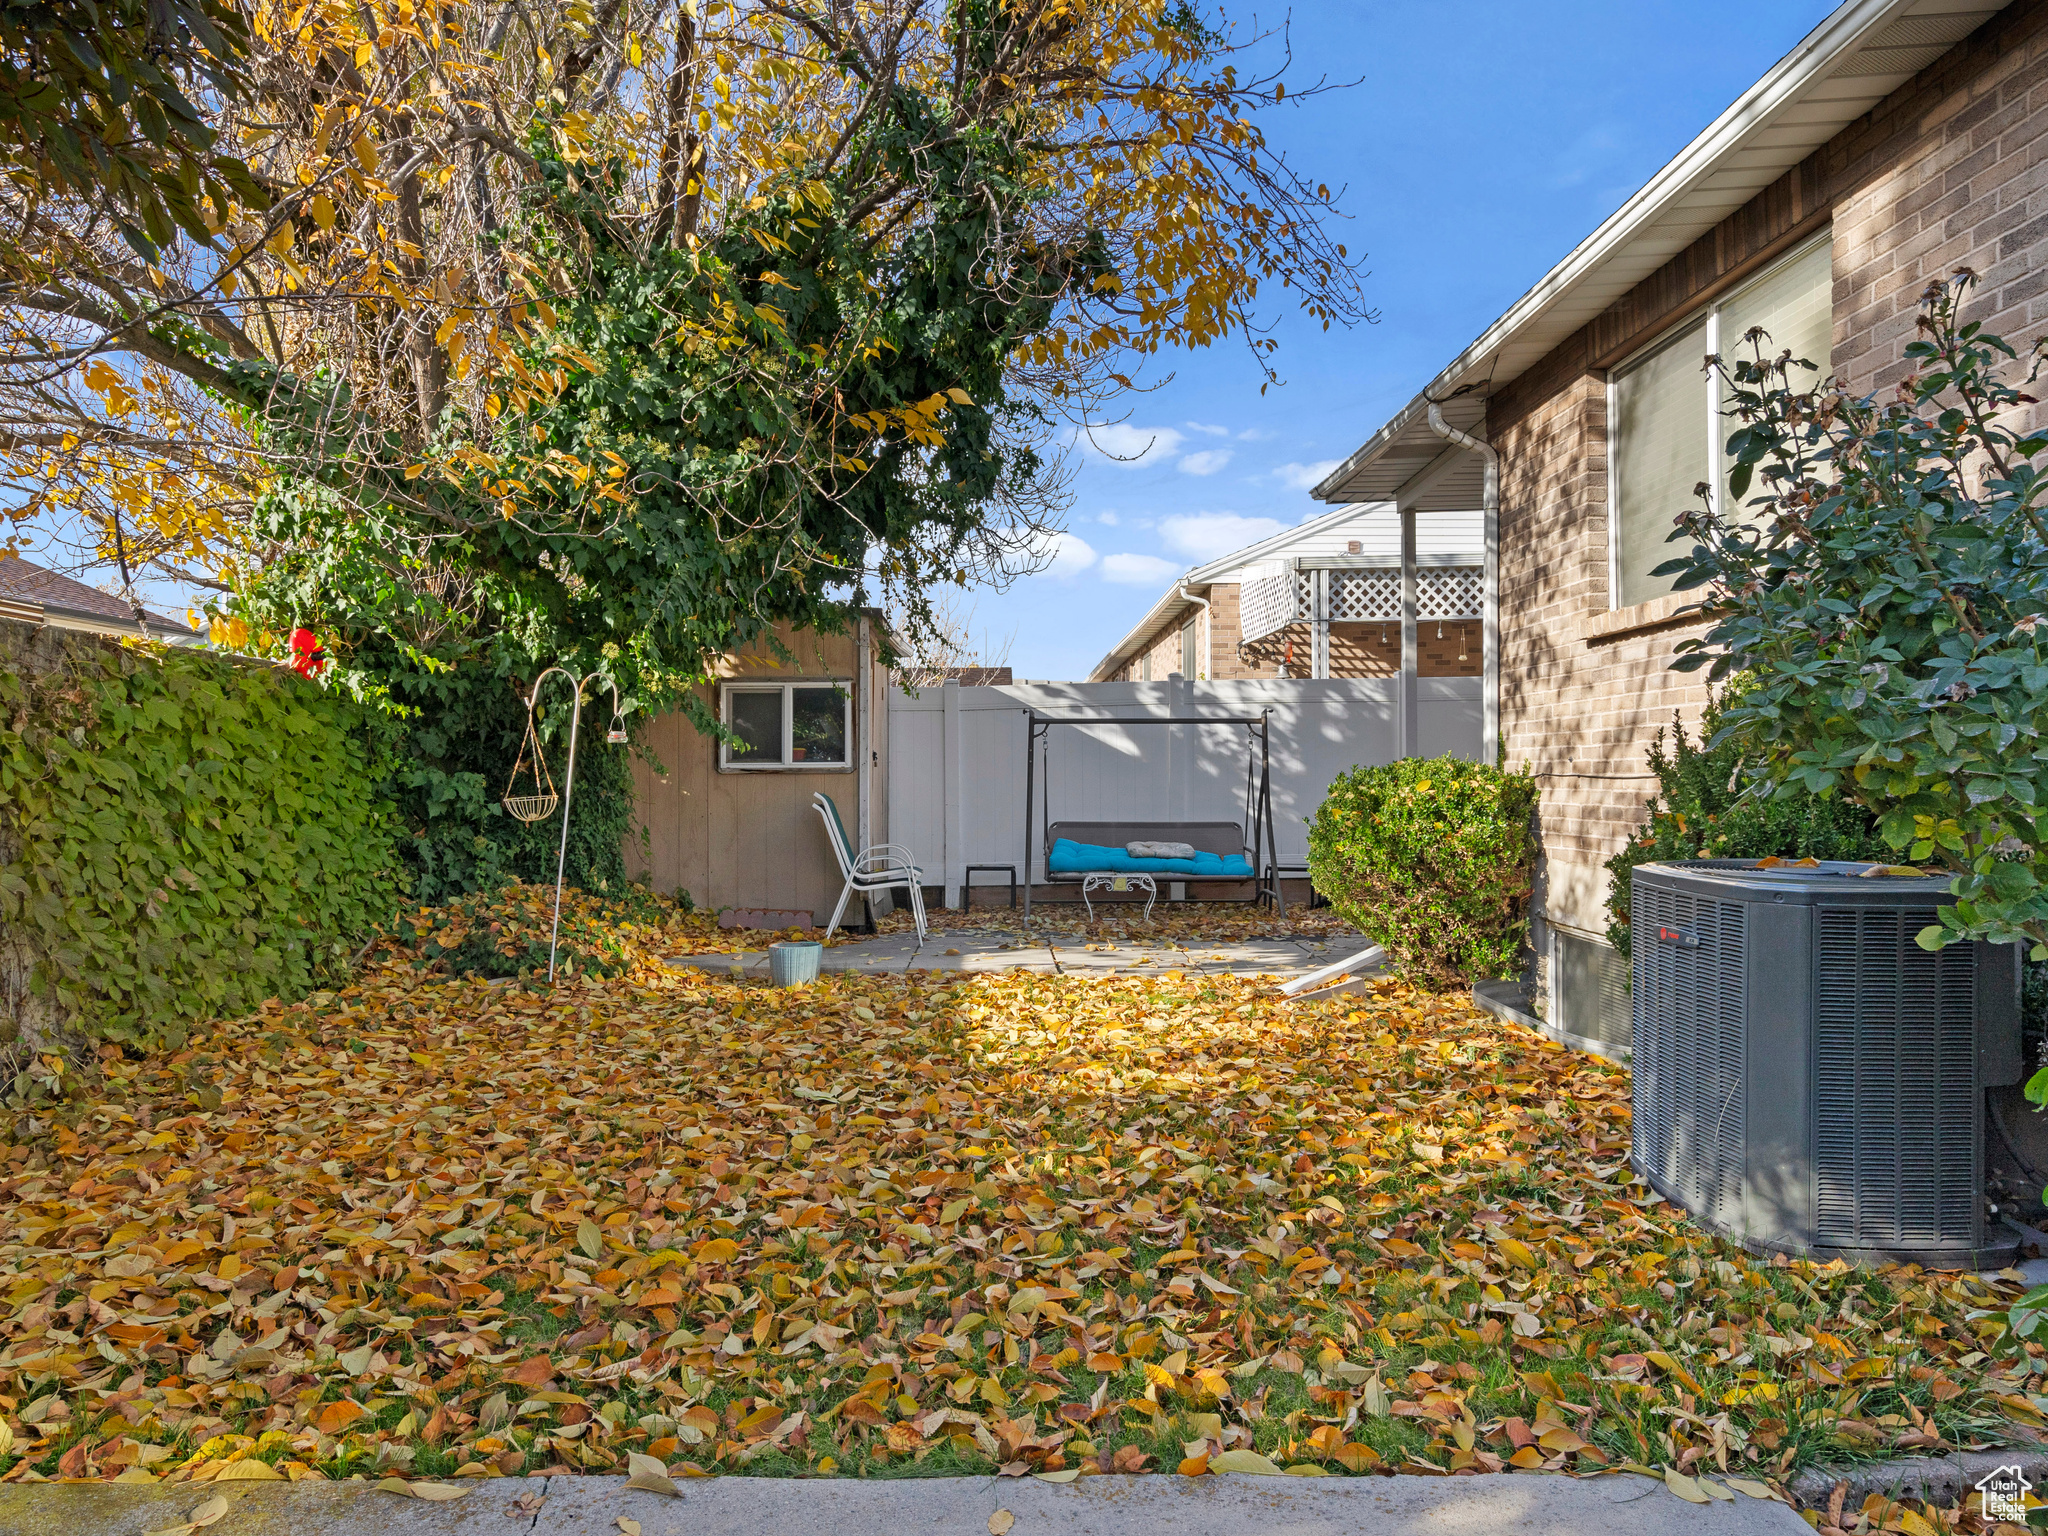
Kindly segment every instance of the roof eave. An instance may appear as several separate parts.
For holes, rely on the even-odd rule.
[[[1179,595],[1181,586],[1199,584],[1192,573],[1176,580],[1144,616],[1090,672],[1087,682],[1110,680],[1104,675],[1115,670],[1162,629],[1168,618],[1195,605]]]
[[[1432,399],[1444,403],[1485,369],[1484,381],[1496,388],[1520,376],[1520,365],[1496,377],[1495,358],[1529,325],[1682,198],[1690,195],[1723,157],[1739,149],[1745,137],[1836,69],[1853,51],[1915,5],[1917,0],[1849,0],[1814,27],[1799,43],[1447,365],[1403,408],[1309,493],[1317,501],[1334,502],[1348,483],[1405,433],[1424,412]],[[1825,125],[1813,149],[1840,131],[1840,124]]]

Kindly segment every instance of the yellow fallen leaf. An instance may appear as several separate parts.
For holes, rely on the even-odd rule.
[[[1325,1467],[1311,1463],[1298,1463],[1284,1468],[1285,1475],[1296,1476],[1321,1477],[1331,1475]]]
[[[215,1477],[214,1481],[227,1481],[256,1480],[277,1481],[284,1480],[281,1474],[263,1462],[252,1458],[246,1458],[221,1468]]]
[[[642,1454],[629,1452],[627,1457],[630,1474],[625,1484],[628,1488],[680,1496],[680,1491],[668,1474],[665,1465],[656,1458]]]
[[[187,1519],[192,1528],[204,1528],[215,1523],[225,1516],[229,1509],[229,1502],[225,1497],[216,1495],[196,1506],[188,1514]]]
[[[1033,1473],[1034,1478],[1039,1481],[1058,1484],[1071,1482],[1079,1476],[1079,1467],[1047,1472]]]
[[[1726,1486],[1754,1499],[1779,1500],[1781,1496],[1767,1484],[1755,1480],[1733,1477],[1727,1477],[1723,1479]]]
[[[999,1509],[990,1515],[987,1522],[987,1528],[991,1536],[1005,1536],[1015,1523],[1015,1516],[1007,1508]]]
[[[1274,1476],[1283,1475],[1282,1469],[1269,1459],[1251,1450],[1242,1447],[1226,1451],[1209,1459],[1209,1469],[1213,1472],[1225,1473],[1232,1472],[1254,1475]]]
[[[1695,1504],[1705,1504],[1710,1502],[1710,1496],[1690,1477],[1673,1470],[1666,1470],[1664,1480],[1668,1490],[1682,1499]]]
[[[413,1497],[429,1501],[444,1502],[463,1498],[472,1490],[458,1485],[434,1482],[415,1482],[409,1486]]]
[[[1515,1238],[1508,1237],[1500,1240],[1498,1246],[1503,1255],[1512,1263],[1521,1268],[1532,1270],[1541,1267],[1541,1261],[1533,1249],[1527,1244]]]
[[[640,1523],[631,1517],[625,1515],[621,1515],[616,1518],[616,1528],[625,1536],[641,1536],[642,1529]]]

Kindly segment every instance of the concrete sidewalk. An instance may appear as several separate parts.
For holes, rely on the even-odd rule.
[[[991,1516],[1005,1509],[1015,1518],[1009,1536],[1410,1536],[1802,1536],[1808,1525],[1783,1504],[1745,1498],[1699,1507],[1679,1500],[1658,1483],[1626,1473],[1587,1479],[1522,1474],[1469,1477],[1096,1477],[1060,1486],[1024,1479],[946,1478],[875,1481],[727,1477],[684,1482],[680,1498],[628,1490],[619,1479],[593,1477],[483,1480],[457,1502],[429,1503],[380,1491],[368,1483],[275,1485],[213,1484],[165,1487],[69,1484],[0,1487],[0,1536],[131,1536],[183,1526],[193,1509],[219,1493],[231,1506],[206,1536],[619,1536],[618,1516],[637,1521],[643,1536],[989,1536]]]
[[[1307,973],[1343,955],[1370,947],[1367,939],[1259,939],[1192,944],[1167,941],[1087,940],[1065,934],[1040,938],[995,930],[931,932],[921,946],[913,934],[826,948],[820,961],[824,973],[987,972],[1022,969],[1069,975],[1163,975],[1166,971],[1286,978]],[[675,956],[665,963],[723,976],[737,971],[750,978],[766,977],[769,965],[765,949],[731,954]]]

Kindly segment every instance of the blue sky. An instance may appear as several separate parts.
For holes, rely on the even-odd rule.
[[[1285,382],[1260,395],[1260,370],[1239,341],[1156,359],[1150,392],[1130,398],[1125,416],[1093,434],[1097,445],[1140,462],[1119,463],[1079,446],[1074,504],[1054,567],[1003,592],[964,593],[960,607],[974,636],[1003,647],[1018,678],[1082,679],[1180,572],[1317,513],[1308,490],[1834,7],[1823,0],[1428,0],[1299,0],[1290,17],[1297,92],[1326,60],[1330,77],[1364,82],[1263,115],[1269,138],[1300,169],[1342,191],[1341,240],[1365,257],[1364,297],[1382,319],[1347,331],[1281,320],[1276,364]],[[182,596],[158,584],[146,596],[179,613]]]
[[[1261,396],[1259,371],[1240,343],[1160,359],[1161,388],[1129,401],[1129,417],[1096,440],[1126,456],[1151,446],[1137,465],[1118,464],[1083,448],[1067,539],[1051,571],[973,598],[971,631],[1003,644],[1018,678],[1081,679],[1157,598],[1172,575],[1320,511],[1306,492],[1322,469],[1343,458],[1834,7],[1820,0],[1433,0],[1426,5],[1305,0],[1291,11],[1294,56],[1366,83],[1266,115],[1267,134],[1298,167],[1344,191],[1342,241],[1366,255],[1365,298],[1382,313],[1379,324],[1326,333],[1308,322],[1280,325],[1277,365],[1286,383]]]

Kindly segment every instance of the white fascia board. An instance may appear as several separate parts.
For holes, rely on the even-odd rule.
[[[1860,44],[1915,7],[1918,0],[1847,0],[1747,91],[1433,379],[1425,389],[1309,493],[1318,500],[1330,500],[1341,486],[1427,410],[1427,396],[1442,400],[1509,345],[1517,333],[1535,322],[1622,248],[1639,242],[1712,172],[1760,131],[1783,135],[1785,113]],[[1841,127],[1839,111],[1797,137],[1816,148]],[[1518,375],[1520,368],[1493,375],[1497,387]],[[1674,251],[1696,239],[1667,235]],[[1870,77],[1873,87],[1890,77]]]
[[[1293,544],[1363,512],[1392,507],[1392,501],[1377,500],[1373,502],[1343,504],[1293,527],[1192,570],[1183,580],[1192,585],[1204,585],[1224,579],[1228,574],[1250,564],[1257,564],[1270,557],[1284,554]]]

